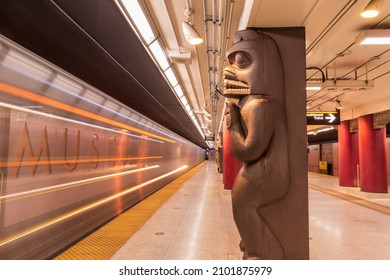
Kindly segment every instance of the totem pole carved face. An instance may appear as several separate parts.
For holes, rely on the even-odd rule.
[[[251,95],[278,96],[280,91],[283,90],[283,68],[278,48],[273,40],[267,35],[251,30],[244,30],[236,33],[234,37],[234,42],[227,54],[229,65],[224,68],[224,90],[223,94],[225,97],[238,98],[251,94]]]
[[[253,89],[251,76],[255,75],[256,69],[256,65],[253,64],[256,59],[256,42],[253,40],[245,40],[241,38],[236,42],[229,50],[227,54],[229,65],[225,67],[224,72],[224,95],[227,97],[237,97],[250,94]],[[255,37],[256,39],[258,35],[256,31]]]

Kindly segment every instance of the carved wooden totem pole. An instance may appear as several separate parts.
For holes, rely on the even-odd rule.
[[[231,146],[236,158],[244,164],[236,178],[232,192],[232,202],[234,219],[242,240],[240,244],[241,248],[244,252],[243,259],[286,259],[284,246],[270,224],[269,210],[271,206],[284,198],[290,187],[290,173],[288,135],[288,128],[286,116],[284,74],[283,64],[278,47],[273,39],[264,33],[253,30],[245,30],[235,33],[233,44],[227,53],[229,64],[224,70],[224,88],[223,95],[229,98],[225,118],[230,137]]]

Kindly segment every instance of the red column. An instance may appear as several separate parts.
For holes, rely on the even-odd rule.
[[[386,129],[373,129],[373,115],[367,115],[367,116],[359,117],[358,123],[359,127],[359,151],[360,173],[360,187],[362,191],[378,193],[388,193],[387,184],[386,140]]]
[[[338,130],[339,152],[339,186],[356,187],[357,185],[357,176],[358,154],[358,140],[357,133],[350,133],[350,121],[343,121],[340,125]]]
[[[358,186],[358,169],[360,165],[359,162],[359,136],[357,132],[351,134],[352,140],[352,145],[353,155],[352,162],[353,160],[354,176],[354,186]]]
[[[227,189],[232,189],[233,187],[234,182],[237,175],[242,166],[242,163],[238,160],[236,158],[233,153],[230,143],[230,139],[227,127],[225,121],[223,123],[223,178],[224,188]]]

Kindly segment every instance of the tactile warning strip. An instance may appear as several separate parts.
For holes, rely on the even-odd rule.
[[[71,247],[54,258],[56,260],[107,260],[158,210],[182,185],[188,179],[203,166],[204,162],[197,166],[176,179],[131,208],[103,226],[88,236]]]

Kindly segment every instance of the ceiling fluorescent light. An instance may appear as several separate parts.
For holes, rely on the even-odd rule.
[[[174,87],[174,89],[179,99],[180,98],[184,96],[184,95],[183,91],[180,85],[176,85],[178,86]]]
[[[185,106],[189,103],[188,102],[185,96],[182,96],[180,99],[180,100],[183,105],[184,106]]]
[[[365,45],[371,45],[386,44],[390,44],[390,29],[373,29],[371,30],[366,30],[362,32],[355,38],[355,42],[356,44]]]
[[[378,16],[378,15],[380,12],[380,8],[381,8],[383,4],[383,0],[371,0],[364,9],[361,13],[361,16],[365,18],[372,18]]]
[[[306,90],[316,91],[321,90],[321,86],[306,86]]]
[[[150,50],[155,58],[157,62],[160,66],[163,71],[169,67],[169,63],[167,59],[166,55],[161,46],[159,42],[157,40],[150,45]]]
[[[153,41],[156,37],[147,19],[143,10],[139,4],[138,1],[130,0],[121,0],[118,2],[122,2],[122,6],[126,11],[126,12],[131,18],[132,22],[133,22],[147,44],[148,44]]]
[[[172,67],[168,68],[165,72],[165,74],[167,78],[172,86],[173,87],[175,87],[178,83],[178,81],[172,69]]]
[[[318,82],[313,82],[311,81],[306,83],[306,90],[314,91],[318,91],[322,89],[322,83]]]

